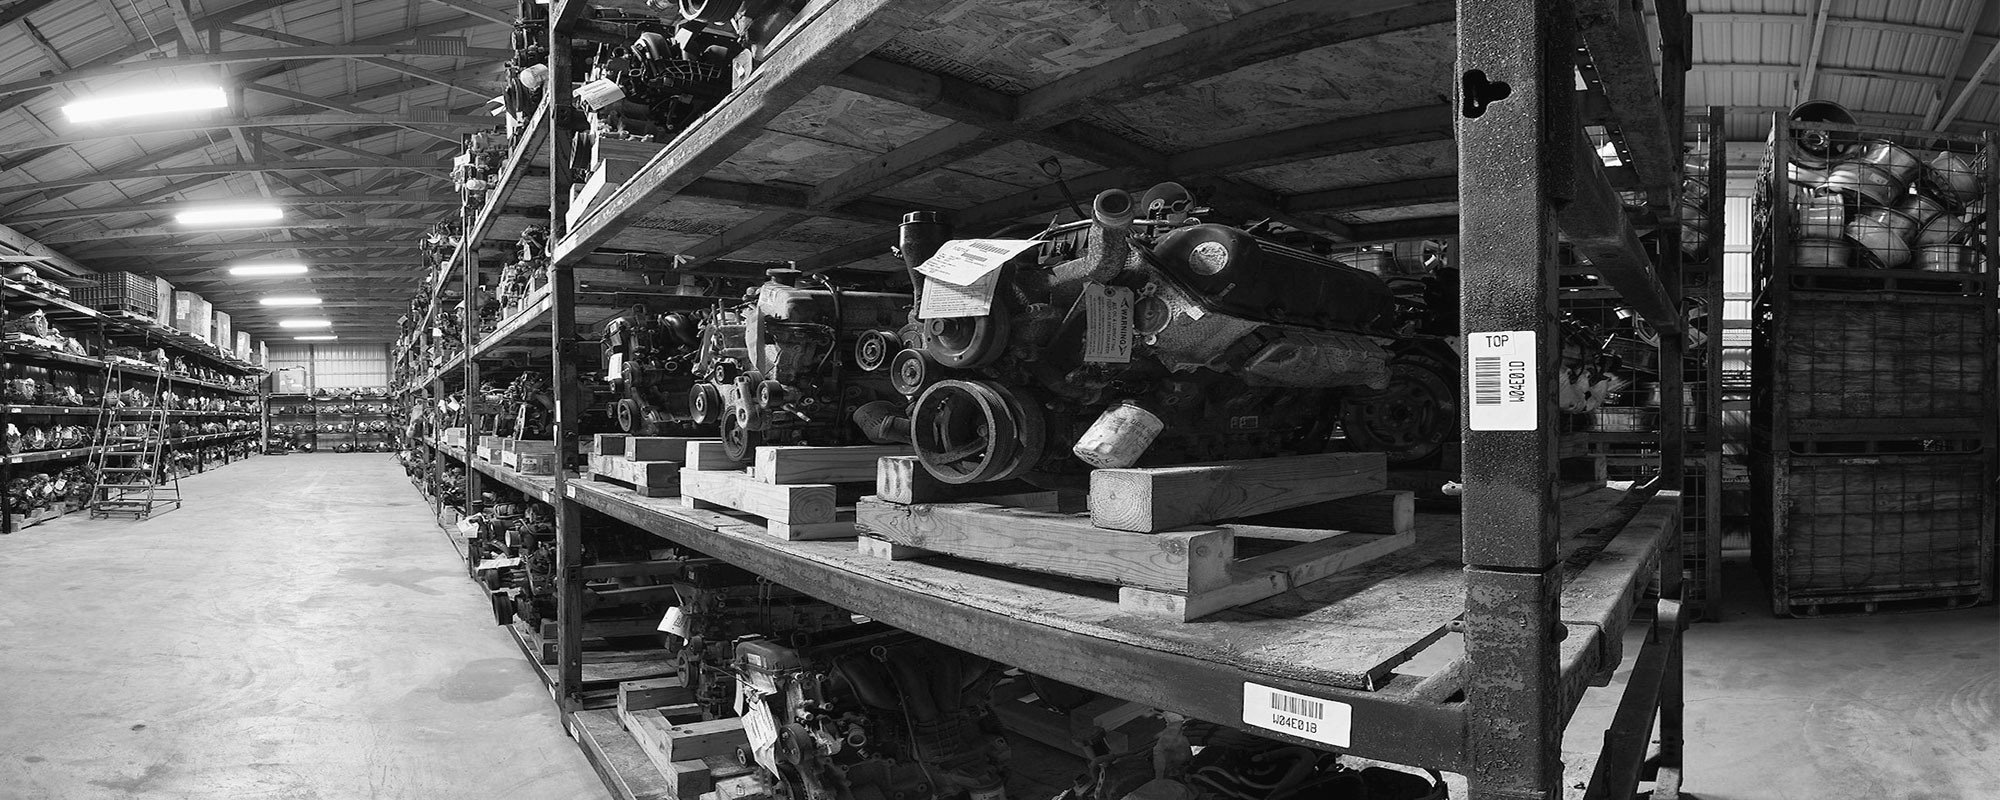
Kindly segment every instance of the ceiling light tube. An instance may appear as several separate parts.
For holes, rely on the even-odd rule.
[[[331,321],[326,319],[286,319],[279,322],[280,328],[325,328],[331,326]]]
[[[65,105],[61,109],[72,123],[90,122],[136,116],[220,108],[228,107],[228,94],[221,86],[203,86],[163,90],[138,94],[81,99]]]
[[[292,337],[296,341],[319,341],[338,340],[338,335],[323,334],[321,335],[300,335]]]
[[[309,270],[305,264],[255,264],[233,266],[229,268],[229,274],[237,276],[265,276],[303,274]]]
[[[272,205],[255,206],[215,207],[185,210],[177,213],[175,218],[178,223],[185,225],[213,225],[246,222],[272,222],[283,218],[285,209]]]
[[[260,304],[266,306],[310,306],[322,304],[322,299],[317,297],[282,296],[261,297]]]

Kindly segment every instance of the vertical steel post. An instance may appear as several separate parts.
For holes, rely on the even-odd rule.
[[[554,257],[556,245],[566,233],[566,213],[572,180],[568,169],[572,147],[564,126],[565,112],[572,104],[572,49],[570,27],[583,8],[584,0],[566,0],[550,7],[549,73],[544,102],[549,104],[547,145],[550,156],[550,218],[549,222],[552,361],[552,386],[556,402],[552,435],[556,457],[555,498],[558,550],[558,697],[564,713],[580,709],[581,669],[581,640],[583,624],[581,573],[582,508],[568,496],[568,477],[576,452],[575,444],[583,401],[574,357],[577,345],[574,265]]]
[[[1576,38],[1573,10],[1564,0],[1458,0],[1457,136],[1460,170],[1461,312],[1468,351],[1469,403],[1464,428],[1464,553],[1467,587],[1466,619],[1469,787],[1472,800],[1556,798],[1561,784],[1558,644],[1563,633],[1557,612],[1560,577],[1557,564],[1558,522],[1553,488],[1557,454],[1555,398],[1560,349],[1555,290],[1557,279],[1555,204],[1571,191],[1578,128],[1574,114],[1573,63]],[[1493,378],[1525,394],[1480,392],[1480,354],[1501,358],[1506,370]]]
[[[462,384],[464,396],[465,458],[465,494],[462,512],[467,518],[481,510],[480,500],[483,490],[484,476],[475,468],[476,454],[476,427],[472,404],[480,386],[481,376],[480,365],[470,356],[478,340],[477,325],[475,320],[479,282],[480,244],[475,235],[483,237],[485,208],[481,207],[462,214],[462,241],[457,255],[459,268],[464,270],[462,291],[465,314],[461,322],[461,335],[463,351]],[[477,556],[468,548],[469,568],[476,566]]]

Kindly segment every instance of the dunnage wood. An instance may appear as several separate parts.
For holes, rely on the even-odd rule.
[[[639,495],[649,497],[671,497],[680,494],[680,470],[685,458],[687,444],[695,442],[720,443],[716,439],[693,437],[643,437],[620,434],[597,434],[591,444],[591,454],[588,460],[591,480],[630,486]]]
[[[846,538],[855,536],[854,511],[846,506],[866,492],[867,482],[875,479],[876,462],[883,457],[909,452],[907,447],[869,445],[840,447],[760,446],[749,463],[730,460],[719,442],[689,442],[686,447],[679,489],[685,508],[710,509],[762,518],[770,535],[787,541]]]
[[[1244,467],[1245,477],[1298,485],[1296,491],[1191,492],[1181,476],[1194,475],[1215,486],[1231,486],[1225,466],[1201,465],[1188,472],[1163,470],[1164,481],[1133,480],[1128,469],[1106,486],[1118,486],[1125,495],[1093,492],[1093,499],[1117,497],[1121,510],[1169,508],[1168,515],[1207,507],[1221,518],[1242,517],[1235,524],[1192,524],[1152,533],[1106,528],[1094,523],[1097,513],[1063,513],[1031,494],[964,500],[965,487],[942,488],[913,457],[881,458],[877,480],[878,494],[857,504],[856,524],[866,535],[857,544],[862,553],[895,560],[944,555],[1119,586],[1120,605],[1138,614],[1188,620],[1265,599],[1403,549],[1414,542],[1414,498],[1411,492],[1370,491],[1385,481],[1385,461],[1376,453],[1372,458],[1319,460],[1320,465],[1347,464],[1371,479],[1347,483],[1353,474],[1324,481],[1348,489],[1315,491],[1301,462],[1283,460],[1272,468]],[[1177,497],[1172,501],[1148,498],[1147,486]],[[1110,517],[1128,522],[1143,517],[1117,512]],[[1347,530],[1324,527],[1337,519]],[[882,493],[904,502],[882,500]],[[1284,515],[1261,518],[1258,512]]]

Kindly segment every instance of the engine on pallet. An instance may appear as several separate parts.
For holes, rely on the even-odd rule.
[[[521,302],[547,284],[549,276],[549,229],[545,226],[538,225],[525,228],[517,241],[515,260],[504,266],[494,294],[494,300],[500,314],[505,314],[508,307]]]
[[[740,48],[734,38],[714,33],[699,21],[683,21],[672,25],[650,18],[594,19],[579,23],[586,34],[601,41],[597,42],[586,80],[576,91],[578,103],[594,113],[596,133],[624,138],[666,141],[723,100],[731,91],[730,63]]]
[[[1097,195],[1092,220],[1052,226],[1029,241],[975,240],[952,242],[950,227],[935,213],[911,213],[902,226],[900,251],[919,291],[917,337],[885,367],[911,402],[862,408],[856,421],[884,434],[903,434],[930,473],[948,483],[978,483],[1033,475],[1049,478],[1083,470],[1315,452],[1324,448],[1341,420],[1355,449],[1388,452],[1393,462],[1431,458],[1458,425],[1452,351],[1445,340],[1399,334],[1394,296],[1382,279],[1250,229],[1201,222],[1187,189],[1165,182],[1138,198],[1117,189]],[[1362,402],[1396,389],[1393,380],[1419,379],[1421,403]],[[1402,415],[1393,425],[1366,425],[1370,413]],[[1402,430],[1398,439],[1369,435],[1385,428]]]
[[[844,445],[857,437],[848,420],[875,402],[900,397],[887,368],[908,327],[910,296],[901,293],[844,289],[822,275],[807,277],[795,269],[773,269],[766,283],[749,291],[746,304],[714,309],[703,322],[695,369],[700,380],[689,393],[688,408],[696,423],[717,428],[731,458],[747,459],[760,444]],[[871,439],[888,442],[869,423],[861,426]]]
[[[690,557],[673,582],[680,612],[668,627],[680,677],[710,717],[734,716],[736,693],[734,674],[729,668],[733,641],[747,635],[787,640],[854,625],[852,614],[841,608],[764,579],[738,567],[712,559]]]
[[[733,666],[751,757],[787,800],[852,800],[868,798],[1003,800],[1008,749],[989,701],[1000,670],[984,659],[872,623],[788,644],[769,638],[736,642]]]
[[[607,322],[602,342],[605,363],[604,378],[618,398],[608,409],[619,430],[636,435],[666,435],[672,427],[690,424],[693,419],[689,403],[696,380],[694,365],[699,353],[700,323],[698,315],[679,312],[657,313],[637,304],[630,311]]]

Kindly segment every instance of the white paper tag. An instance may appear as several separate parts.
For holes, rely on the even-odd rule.
[[[929,277],[959,286],[968,286],[983,277],[998,270],[1007,261],[1042,242],[1030,240],[983,239],[949,240],[931,257],[917,267],[917,271]]]
[[[1342,748],[1350,746],[1352,706],[1340,702],[1310,697],[1251,682],[1244,682],[1242,721],[1254,726]]]
[[[928,319],[983,316],[989,313],[999,278],[999,272],[991,272],[977,279],[971,285],[959,286],[939,280],[928,281],[924,286],[919,311],[919,319]]]
[[[668,610],[656,630],[679,637],[684,640],[689,638],[686,617],[680,606],[672,606]]]
[[[1472,402],[1469,420],[1471,429],[1477,431],[1532,431],[1538,428],[1539,383],[1536,373],[1536,331],[1529,330],[1473,333],[1466,337],[1468,395]]]
[[[780,773],[774,751],[778,736],[775,722],[772,718],[767,704],[758,700],[749,703],[747,709],[740,714],[751,754],[757,763],[773,773]]]
[[[1082,296],[1086,314],[1086,332],[1083,361],[1095,363],[1129,363],[1132,357],[1134,325],[1133,316],[1133,291],[1122,287],[1109,287],[1094,283],[1086,285]]]

